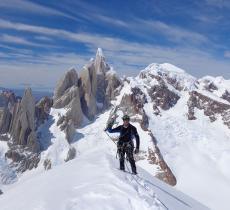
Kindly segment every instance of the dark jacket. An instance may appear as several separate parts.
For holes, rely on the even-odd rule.
[[[130,124],[129,124],[127,128],[126,129],[123,125],[117,126],[119,127],[113,128],[109,127],[107,130],[108,132],[113,133],[120,132],[119,142],[127,142],[132,141],[133,136],[135,137],[136,141],[136,148],[139,149],[140,142],[136,127]]]

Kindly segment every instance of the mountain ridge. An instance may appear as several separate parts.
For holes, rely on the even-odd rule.
[[[8,167],[9,173],[0,174],[4,182],[0,187],[6,189],[4,183],[17,181],[17,177],[25,176],[20,173],[28,174],[37,170],[41,172],[81,157],[81,153],[87,151],[87,147],[98,146],[99,142],[95,144],[91,141],[87,142],[87,133],[81,133],[82,129],[91,129],[89,133],[93,131],[92,125],[101,128],[94,132],[94,136],[102,132],[106,122],[115,116],[117,124],[122,123],[121,116],[127,113],[131,118],[131,122],[137,127],[141,137],[141,144],[140,153],[136,157],[137,164],[140,170],[144,170],[161,180],[185,192],[201,202],[215,209],[222,203],[221,207],[226,209],[225,203],[227,199],[223,194],[228,192],[224,185],[229,185],[230,173],[226,166],[229,155],[224,152],[230,148],[228,140],[230,136],[230,93],[227,85],[229,81],[220,78],[206,77],[198,79],[190,75],[183,70],[168,63],[160,64],[152,63],[144,69],[135,77],[119,78],[113,68],[107,64],[103,53],[100,48],[96,54],[96,58],[91,60],[79,72],[72,68],[67,71],[57,84],[53,98],[45,97],[28,109],[34,113],[34,119],[25,126],[23,130],[25,138],[23,144],[17,142],[9,132],[7,127],[1,134],[1,144],[4,149],[0,153],[0,166]],[[19,115],[17,110],[21,110],[19,116],[24,116],[27,112],[27,108],[20,109],[25,98],[18,101],[8,101],[9,96],[3,94],[0,116],[0,125],[8,120],[9,126],[14,118]],[[189,184],[192,175],[198,179],[200,185],[204,186],[219,177],[224,180],[216,180],[222,187],[221,194],[223,198],[219,198],[214,201],[214,194],[205,189],[197,188]],[[197,160],[192,158],[190,165],[188,154],[198,157],[207,165],[206,159],[210,159],[211,167],[206,170],[214,170],[209,177],[208,182],[201,183],[192,167],[196,168],[203,179],[208,175]],[[93,124],[106,111],[110,112],[99,124]],[[40,146],[38,150],[31,150],[31,141]],[[17,122],[12,128],[17,131],[21,127]],[[186,179],[186,169],[191,175]],[[207,200],[206,196],[213,197],[212,201]],[[32,94],[27,100],[32,101]],[[26,138],[33,135],[33,140]],[[203,196],[199,194],[199,190],[203,192]],[[218,135],[222,138],[217,141]],[[114,139],[118,137],[111,135]],[[83,150],[79,149],[80,144]],[[2,158],[6,155],[7,159]]]

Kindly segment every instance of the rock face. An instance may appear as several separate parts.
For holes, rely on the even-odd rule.
[[[133,87],[135,88],[131,88],[131,94],[126,94],[123,96],[120,104],[119,107],[123,112],[123,113],[127,113],[128,115],[132,116],[132,121],[135,121],[140,123],[143,130],[147,130],[148,126],[148,118],[145,113],[144,108],[143,110],[144,105],[147,101],[145,94],[137,87]]]
[[[12,115],[7,107],[1,107],[0,110],[0,133],[3,134],[8,132],[9,130],[10,123],[11,121]]]
[[[44,123],[48,118],[49,117],[50,109],[53,105],[53,100],[51,98],[47,97],[44,97],[36,104],[35,109],[36,124],[36,128],[37,127]]]
[[[17,172],[21,172],[20,173],[27,171],[25,170],[30,170],[37,167],[40,160],[40,157],[38,153],[31,152],[28,148],[25,148],[21,146],[12,144],[10,143],[9,147],[11,148],[6,152],[5,157],[12,160],[12,161],[10,164],[10,166],[15,168]]]
[[[149,94],[151,98],[154,103],[154,107],[159,107],[164,110],[167,110],[174,106],[176,104],[180,97],[175,93],[167,88],[167,86],[163,85],[156,85],[150,88],[152,89],[149,90]]]
[[[65,160],[65,162],[66,162],[75,158],[76,154],[76,149],[74,147],[70,147],[68,152],[67,157]]]
[[[14,112],[13,117],[10,128],[10,133],[14,142],[15,143],[19,145],[27,146],[34,152],[39,152],[40,150],[40,146],[38,141],[37,140],[35,130],[35,103],[34,99],[32,95],[32,91],[29,87],[28,89],[26,89],[23,97],[20,103],[16,104]]]
[[[149,134],[151,135],[153,142],[153,149],[149,148],[148,149],[148,160],[150,164],[153,164],[158,165],[160,169],[156,175],[159,179],[173,186],[174,186],[178,183],[177,182],[175,175],[174,175],[169,167],[165,161],[162,155],[158,146],[157,147],[157,143],[156,139],[152,133]]]
[[[40,159],[39,155],[40,153],[40,144],[37,138],[36,128],[35,109],[35,102],[30,88],[27,88],[24,93],[22,99],[14,103],[9,110],[10,117],[10,123],[8,131],[10,135],[10,139],[7,139],[8,141],[9,150],[6,152],[5,157],[12,160],[9,166],[16,168],[16,171],[23,172],[27,170],[27,169],[31,169],[37,166]],[[41,117],[41,112],[39,112]]]
[[[191,120],[196,120],[194,108],[195,109],[196,108],[204,111],[204,114],[210,118],[211,122],[216,121],[218,116],[221,116],[224,123],[225,124],[230,128],[230,104],[228,104],[215,100],[211,99],[211,98],[204,95],[196,91],[192,91],[191,93],[190,91],[190,97],[188,101],[188,119]]]
[[[61,78],[56,87],[54,93],[54,107],[57,108],[61,108],[61,103],[59,106],[59,100],[69,88],[73,86],[77,86],[78,84],[77,85],[78,80],[78,76],[75,70],[76,69],[71,69]]]
[[[105,108],[107,108],[110,104],[111,100],[113,100],[119,93],[119,87],[121,87],[122,83],[118,76],[111,70],[107,72],[105,76],[106,85],[104,103]]]
[[[222,98],[229,102],[230,104],[230,91],[229,93],[226,89],[222,96],[221,98]]]
[[[0,95],[0,134],[4,134],[8,132],[9,130],[12,117],[13,112],[13,108],[16,102],[16,98],[13,92],[7,91],[3,91]]]
[[[75,132],[75,128],[79,127],[82,124],[83,120],[83,116],[82,107],[80,99],[79,84],[78,76],[76,70],[72,69],[66,73],[63,78],[59,81],[54,94],[54,107],[57,108],[63,108],[68,109],[68,110],[65,115],[60,117],[58,121],[58,126],[60,126],[60,129],[64,131],[66,135],[66,139],[70,144],[72,140]]]
[[[80,74],[80,79],[81,89],[83,92],[81,99],[82,107],[83,112],[88,119],[91,120],[93,119],[97,112],[96,95],[97,86],[97,82],[96,71],[94,66],[93,63],[90,65],[88,65],[84,67]]]

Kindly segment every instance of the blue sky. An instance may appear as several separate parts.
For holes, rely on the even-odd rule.
[[[15,87],[21,87],[29,85],[36,89],[52,89],[59,78],[66,70],[75,65],[78,71],[94,55],[98,47],[102,48],[109,64],[121,75],[135,75],[150,63],[156,62],[160,63],[168,62],[183,68],[189,73],[197,77],[208,75],[218,76],[223,75],[226,79],[230,79],[230,1],[226,0],[130,0],[123,1],[119,0],[74,0],[51,1],[39,0],[35,1],[13,0],[0,0],[0,86]]]

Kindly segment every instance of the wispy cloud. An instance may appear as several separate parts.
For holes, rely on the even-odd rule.
[[[3,9],[9,9],[15,11],[19,11],[24,12],[31,13],[44,16],[44,15],[49,16],[55,15],[56,16],[60,16],[68,18],[75,20],[80,20],[77,18],[69,14],[53,8],[51,8],[47,6],[41,5],[37,3],[25,0],[9,0],[11,1],[5,0],[1,0],[0,3],[0,8]]]
[[[167,39],[177,43],[180,42],[181,44],[190,42],[198,44],[205,43],[209,42],[208,38],[198,33],[183,29],[175,26],[171,26],[159,21],[151,21],[139,19],[136,19],[132,22],[128,23],[120,22],[119,25],[128,29],[129,30],[137,31],[137,33],[141,33],[145,34],[148,29],[148,36],[151,36],[151,33],[159,33],[165,36]],[[75,41],[87,43],[91,44],[98,41],[98,36],[94,35],[94,36],[89,35],[85,33],[76,33],[60,29],[50,28],[39,26],[30,25],[21,23],[17,23],[1,19],[0,20],[0,28],[12,29],[22,31],[24,31],[51,36],[55,36]],[[108,42],[110,42],[112,38],[107,37]],[[113,21],[110,18],[109,21]]]
[[[170,25],[163,22],[162,21],[148,20],[141,19],[135,18],[133,22],[128,26],[132,28],[132,29],[143,33],[148,32],[149,35],[156,33],[160,34],[164,36],[169,40],[173,42],[179,43],[183,43],[187,42],[195,44],[206,43],[209,41],[207,37],[199,33],[179,27],[175,25]]]
[[[217,60],[207,52],[185,48],[169,48],[148,44],[135,43],[119,39],[112,38],[110,39],[102,36],[97,38],[96,43],[88,42],[89,52],[87,55],[83,55],[75,53],[52,53],[37,55],[29,54],[22,55],[18,52],[12,53],[15,59],[8,61],[7,60],[0,62],[1,82],[7,81],[7,85],[14,85],[20,83],[27,83],[49,85],[53,88],[57,81],[66,70],[72,66],[76,66],[79,71],[84,64],[88,62],[89,58],[93,56],[98,46],[103,46],[107,60],[115,69],[121,75],[125,74],[128,75],[137,75],[140,69],[142,69],[149,64],[153,62],[159,62],[157,63],[168,62],[177,65],[180,67],[197,76],[207,75],[211,73],[212,75],[223,74],[229,71],[230,62]],[[91,35],[87,35],[88,40]],[[216,69],[220,69],[217,74]],[[230,74],[226,76],[230,79]],[[10,56],[7,52],[6,56]],[[26,73],[27,77],[23,77]],[[93,40],[93,35],[91,37]]]
[[[56,53],[56,52],[34,55],[30,52],[23,54],[13,48],[11,53],[2,53],[0,56],[14,57],[14,60],[4,60],[0,62],[0,71],[2,86],[6,80],[8,85],[23,83],[41,84],[45,85],[49,83],[53,88],[56,82],[66,69],[74,65],[78,65],[77,68],[80,69],[88,60],[94,54],[97,47],[102,47],[107,55],[107,61],[113,65],[120,74],[136,75],[138,71],[153,62],[168,62],[177,65],[198,76],[209,74],[217,75],[216,69],[219,69],[218,74],[224,74],[230,78],[230,74],[226,74],[229,70],[230,62],[222,60],[218,60],[207,51],[203,51],[189,46],[165,47],[154,44],[133,42],[119,38],[112,37],[98,34],[73,32],[61,29],[51,28],[9,21],[0,19],[0,28],[31,33],[34,37],[57,38],[83,44],[87,48],[88,53],[84,55],[71,52]],[[164,34],[175,38],[179,37],[179,40],[190,40],[199,43],[208,42],[207,38],[195,32],[191,34],[186,30],[176,27],[170,26],[161,22],[154,23],[151,21],[137,20],[137,23],[133,23],[130,27],[141,27],[141,24],[152,26],[153,30],[157,30]],[[9,41],[16,37],[6,37],[4,38]],[[126,23],[121,23],[121,27],[127,27]],[[17,42],[23,42],[21,39]],[[26,73],[27,77],[23,77]],[[111,21],[107,19],[106,22]]]
[[[205,0],[208,5],[214,6],[220,8],[230,8],[230,2],[227,0]]]
[[[191,44],[195,44],[199,45],[203,43],[207,44],[209,38],[198,32],[187,29],[184,27],[180,27],[176,25],[170,24],[164,22],[159,20],[149,19],[150,20],[140,18],[136,15],[129,13],[125,15],[126,17],[122,19],[118,17],[112,15],[107,11],[104,10],[95,4],[90,4],[85,1],[75,1],[70,4],[61,5],[65,8],[66,12],[67,11],[71,14],[76,13],[77,16],[97,25],[106,25],[106,27],[113,29],[115,26],[119,30],[123,30],[131,35],[135,35],[139,36],[143,38],[152,39],[153,35],[157,34],[163,36],[167,40],[173,43],[185,44],[187,45]],[[75,7],[79,8],[77,14],[75,11]]]
[[[10,44],[13,44],[26,45],[32,46],[43,47],[41,46],[45,47],[45,45],[40,44],[29,41],[26,39],[21,37],[9,35],[7,34],[2,34],[4,35],[0,35],[0,38],[1,42],[6,42]],[[46,46],[47,48],[47,45]]]

